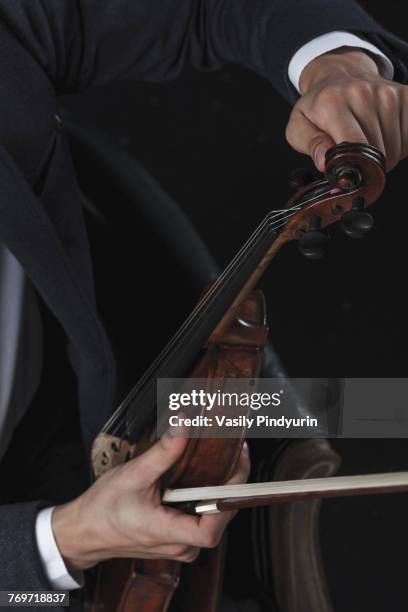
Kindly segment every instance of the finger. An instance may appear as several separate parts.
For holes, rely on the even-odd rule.
[[[384,139],[384,135],[382,127],[378,116],[377,114],[374,118],[363,117],[359,118],[359,122],[369,144],[374,146],[378,149],[386,156],[386,145]]]
[[[159,558],[165,558],[177,560],[186,562],[193,561],[198,555],[200,551],[200,547],[191,546],[180,544],[173,544],[169,545],[166,545],[154,547],[154,551],[149,551]]]
[[[166,520],[162,521],[163,533],[171,536],[175,542],[200,546],[211,546],[211,542],[218,542],[225,528],[237,512],[226,512],[214,515],[192,516],[187,515],[174,508],[166,507]],[[250,462],[248,444],[244,442],[236,468],[232,476],[225,484],[238,484],[245,483],[248,478],[250,470]]]
[[[175,554],[174,550],[178,550],[173,547],[168,550],[163,550],[158,549],[158,552],[155,552],[152,558],[161,559],[167,559],[175,561],[180,561],[186,563],[190,563],[194,561],[198,558],[200,552],[200,548],[196,547],[184,547],[185,552],[179,554]]]
[[[221,538],[223,532],[236,513],[231,511],[214,514],[201,515],[188,515],[175,508],[163,507],[163,513],[161,519],[156,525],[156,533],[157,541],[161,541],[165,544],[180,544],[184,545],[209,548],[217,545]]]
[[[194,561],[198,556],[200,552],[200,548],[192,546],[177,546],[175,547],[170,547],[168,551],[163,550],[163,557],[188,563]]]
[[[384,151],[386,159],[386,168],[388,172],[397,165],[402,156],[402,139],[400,117],[400,110],[398,92],[392,89],[388,89],[383,92],[386,96],[380,103],[379,110],[379,118],[384,146]],[[390,92],[392,98],[387,98],[388,94],[384,92]]]
[[[212,547],[217,545],[221,539],[224,531],[229,523],[236,515],[238,511],[229,511],[218,514],[213,514],[203,515],[200,520],[199,527],[201,531],[200,537],[203,538],[202,546],[208,547]],[[250,471],[250,461],[248,443],[244,442],[241,452],[240,457],[235,470],[232,476],[225,484],[240,484],[245,483],[248,479]]]
[[[174,437],[167,431],[159,441],[155,443],[152,447],[139,456],[129,462],[126,467],[137,481],[139,486],[149,487],[158,480],[181,456],[187,444],[187,438],[181,437]]]
[[[198,558],[200,552],[200,548],[189,547],[189,552],[181,555],[176,555],[171,553],[161,551],[147,554],[142,558],[155,559],[165,559],[173,561],[177,561],[185,563],[190,563],[194,561]],[[137,559],[140,558],[140,552],[132,554],[126,556]]]
[[[238,511],[232,511],[222,512],[218,514],[209,514],[201,516],[200,525],[200,536],[201,546],[205,548],[213,548],[219,544],[228,525],[236,515]]]
[[[142,556],[139,548],[135,549],[131,547],[123,549],[116,553],[119,556],[123,558],[164,559],[176,560],[186,562],[193,562],[198,556],[201,549],[197,547],[171,544],[172,545],[166,545],[154,547],[144,550]]]
[[[157,541],[160,541],[165,544],[179,544],[193,546],[200,546],[199,542],[200,538],[200,521],[202,517],[198,515],[189,515],[175,507],[165,506],[161,506],[162,513],[159,520],[155,523],[155,529],[157,537]]]
[[[224,531],[229,523],[236,515],[238,511],[230,511],[217,514],[213,514],[203,515],[199,521],[199,525],[201,542],[201,546],[210,547],[216,546],[221,539]],[[245,483],[248,479],[250,471],[250,460],[248,444],[244,442],[241,452],[240,457],[235,470],[232,476],[225,484],[238,484]]]
[[[366,104],[364,104],[364,100],[356,99],[351,103],[351,111],[363,132],[368,143],[376,147],[385,155],[386,151],[383,136],[379,115],[379,110],[376,105],[371,105],[369,110]]]
[[[387,172],[394,168],[401,158],[401,141],[400,124],[399,120],[391,119],[390,116],[385,116],[381,112],[380,117],[382,132],[384,143],[384,152],[386,160],[386,168]]]
[[[351,108],[347,107],[343,107],[342,112],[329,112],[336,109],[326,109],[322,112],[321,121],[319,125],[333,140],[337,144],[344,142],[358,143],[365,144],[369,144],[368,140],[359,122],[355,116]]]
[[[196,560],[198,557],[200,553],[200,548],[196,547],[190,547],[189,552],[184,554],[180,557],[179,558],[180,561],[190,563]]]
[[[299,110],[295,108],[292,112],[286,131],[286,137],[289,143],[296,151],[309,155],[313,160],[317,168],[320,172],[324,172],[326,151],[336,144],[331,136],[320,129]]]
[[[400,91],[400,121],[401,143],[401,157],[404,158],[408,156],[408,86],[401,86]]]

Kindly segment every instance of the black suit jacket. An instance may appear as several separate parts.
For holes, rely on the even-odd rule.
[[[115,390],[115,368],[110,344],[96,311],[89,250],[80,202],[79,191],[63,127],[58,116],[58,96],[123,78],[163,81],[176,77],[187,62],[199,69],[213,69],[229,62],[246,66],[268,80],[288,101],[296,100],[296,93],[288,81],[287,70],[289,61],[298,48],[317,35],[334,30],[348,30],[367,37],[393,59],[397,80],[406,81],[406,71],[402,60],[408,58],[408,46],[384,30],[351,0],[140,0],[0,0],[0,238],[19,260],[42,297],[62,326],[69,340],[71,358],[78,378],[82,432],[87,447],[112,409]],[[40,502],[0,507],[0,589],[48,589],[49,585],[43,572],[35,545],[34,522]]]

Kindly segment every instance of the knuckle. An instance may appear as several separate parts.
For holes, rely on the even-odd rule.
[[[286,141],[287,141],[289,145],[293,146],[292,135],[291,125],[289,119],[289,122],[287,126],[286,125],[285,135]]]
[[[138,468],[138,463],[137,459],[133,459],[126,462],[117,467],[118,469],[117,473],[123,486],[128,486],[129,480],[133,483],[135,487],[142,485],[144,479],[143,474]]]
[[[391,85],[386,84],[379,89],[378,94],[378,98],[383,108],[389,109],[393,107],[398,104],[399,99],[399,95],[396,89]]]
[[[187,556],[189,552],[189,547],[185,545],[175,545],[171,547],[170,552],[171,557],[180,558]]]
[[[319,112],[326,112],[333,106],[337,107],[342,103],[343,99],[343,93],[341,87],[337,85],[331,85],[323,88],[319,93],[317,97],[318,101],[318,109],[315,109]]]
[[[168,544],[164,540],[162,536],[158,534],[154,526],[155,525],[151,525],[143,527],[138,522],[134,527],[136,533],[138,534],[137,537],[139,543],[143,548],[150,549],[155,548],[158,546]]]
[[[296,125],[299,120],[300,114],[294,109],[290,115],[289,120],[286,127],[285,133],[285,137],[287,141],[291,146],[295,146],[295,135],[296,131],[295,127]]]
[[[367,81],[360,79],[354,79],[347,84],[347,92],[350,97],[358,101],[363,101],[365,102],[371,100],[374,94],[374,88],[372,84]]]
[[[199,553],[199,550],[198,549],[194,549],[185,554],[181,560],[187,563],[191,563],[195,561],[198,557]]]
[[[157,545],[156,539],[151,535],[147,533],[146,533],[139,535],[139,541],[142,547],[147,549],[152,548]]]
[[[313,124],[323,128],[328,125],[333,121],[333,117],[340,113],[344,102],[338,86],[327,86],[317,94],[312,107],[309,110],[308,117]]]
[[[367,90],[367,84],[365,81],[358,79],[352,79],[346,83],[345,87],[345,91],[350,95],[358,97],[367,95],[368,91]]]

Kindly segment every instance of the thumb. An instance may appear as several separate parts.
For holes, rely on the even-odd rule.
[[[131,469],[137,476],[139,483],[146,487],[150,486],[158,480],[181,456],[187,445],[187,437],[173,437],[170,432],[166,432],[152,447],[131,461],[128,465],[133,464]]]
[[[325,166],[325,155],[327,150],[336,144],[334,140],[328,135],[317,127],[300,111],[295,108],[292,112],[286,130],[286,137],[288,142],[296,151],[309,155],[312,159],[320,172],[324,172]]]

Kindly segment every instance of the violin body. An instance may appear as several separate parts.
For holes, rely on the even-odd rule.
[[[202,551],[196,561],[187,565],[168,560],[148,560],[114,559],[99,565],[90,612],[164,612],[168,610],[177,587],[181,582],[180,593],[175,604],[178,612],[216,612],[221,583],[223,548],[223,542],[215,549]],[[214,378],[218,383],[225,378],[250,378],[259,376],[262,365],[263,350],[268,334],[264,298],[260,290],[248,295],[226,333],[209,340],[203,355],[198,361],[190,374],[191,378],[208,379],[209,386]],[[245,433],[242,429],[242,438],[190,438],[184,453],[165,483],[170,486],[187,487],[224,484],[234,472],[244,441]]]
[[[373,222],[365,209],[379,197],[385,184],[383,155],[372,146],[344,143],[332,148],[326,156],[326,178],[301,187],[289,201],[285,209],[269,213],[261,224],[225,270],[205,294],[187,320],[115,412],[95,441],[92,456],[92,464],[96,476],[140,453],[153,441],[151,433],[155,425],[157,379],[187,377],[207,380],[210,389],[212,382],[230,378],[256,378],[261,372],[263,351],[268,333],[263,295],[254,289],[262,274],[283,245],[292,240],[297,240],[304,255],[313,258],[322,251],[322,230],[328,225],[341,220],[346,234],[361,238]],[[188,565],[166,560],[111,560],[100,565],[90,606],[91,612],[165,612],[173,607],[179,612],[216,612],[222,572],[222,544],[217,549],[202,552],[194,563]],[[242,449],[245,433],[243,429],[235,439],[207,438],[197,430],[189,440],[185,452],[166,478],[165,486],[176,488],[215,486],[224,484],[234,471]],[[213,415],[221,409],[214,406]],[[241,407],[246,414],[251,408]]]

